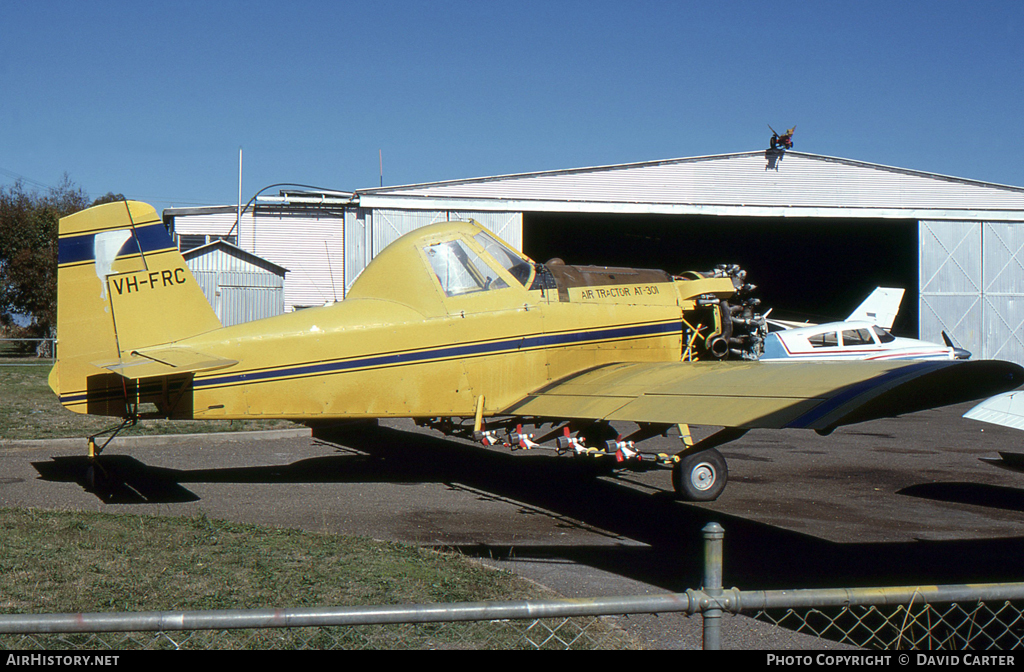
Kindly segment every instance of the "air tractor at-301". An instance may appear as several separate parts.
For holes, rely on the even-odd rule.
[[[671,469],[675,491],[686,500],[712,500],[720,495],[727,481],[727,464],[716,447],[755,428],[808,428],[826,434],[837,426],[985,397],[1016,388],[1024,381],[1024,368],[1001,361],[880,361],[768,363],[758,360],[766,330],[742,270],[726,266],[705,274],[567,265],[555,259],[541,265],[525,257],[474,222],[445,222],[415,230],[386,247],[366,268],[339,303],[222,328],[152,206],[132,201],[100,205],[60,221],[58,289],[58,358],[48,381],[64,406],[75,412],[120,417],[124,427],[142,418],[203,419],[281,418],[314,426],[352,419],[407,418],[456,436],[520,448],[548,447],[558,452],[612,461],[616,466],[661,465]],[[683,437],[677,452],[646,453],[643,441],[670,433]],[[687,442],[690,424],[721,428],[700,442]],[[90,439],[90,455],[102,475],[101,445]]]

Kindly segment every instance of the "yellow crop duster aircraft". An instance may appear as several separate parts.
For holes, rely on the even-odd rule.
[[[76,412],[121,417],[126,425],[144,417],[203,419],[283,418],[311,425],[339,420],[405,417],[454,435],[524,448],[546,445],[565,453],[608,456],[624,465],[651,462],[672,467],[675,491],[688,500],[714,500],[726,485],[727,465],[715,447],[753,428],[810,428],[826,434],[839,425],[991,396],[1024,383],[1024,368],[1000,361],[884,362],[756,362],[765,327],[742,271],[732,267],[675,276],[659,271],[533,263],[472,221],[435,224],[407,234],[382,251],[357,279],[344,302],[223,328],[152,207],[131,200],[98,206],[61,219],[59,236],[57,361],[48,381],[64,406]],[[637,443],[678,427],[684,440],[677,455],[643,453]],[[696,444],[687,441],[689,424],[724,428]],[[633,429],[624,437],[611,423],[627,423]],[[89,456],[99,453],[92,437]]]

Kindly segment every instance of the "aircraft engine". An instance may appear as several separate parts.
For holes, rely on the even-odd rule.
[[[757,286],[746,282],[747,272],[736,264],[716,266],[713,271],[698,273],[704,277],[727,277],[731,279],[737,293],[727,301],[719,301],[709,302],[717,312],[716,321],[718,328],[705,339],[706,352],[712,357],[718,359],[734,359],[757,360],[763,352],[763,342],[768,333],[766,319],[757,310],[761,301],[752,295]]]

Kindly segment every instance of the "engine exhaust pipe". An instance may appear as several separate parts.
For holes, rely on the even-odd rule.
[[[726,357],[729,353],[730,348],[728,340],[720,336],[718,336],[709,340],[707,344],[709,350],[713,356],[720,359]]]

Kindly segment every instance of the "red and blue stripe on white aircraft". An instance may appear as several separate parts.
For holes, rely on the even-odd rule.
[[[970,353],[954,346],[944,333],[945,345],[916,339],[893,336],[889,331],[897,313],[904,290],[878,287],[845,321],[813,325],[805,325],[768,319],[770,326],[776,329],[766,336],[761,361],[854,360],[940,360],[969,359]]]

